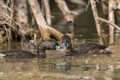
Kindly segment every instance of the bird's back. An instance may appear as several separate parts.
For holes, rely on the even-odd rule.
[[[69,52],[73,55],[80,54],[89,54],[93,53],[98,54],[102,54],[103,53],[104,54],[105,53],[106,55],[107,51],[109,54],[109,51],[106,50],[108,49],[105,49],[109,46],[97,44],[89,43],[83,43],[85,44],[80,44],[74,47],[73,48],[71,51],[67,52],[69,53]]]
[[[25,51],[21,50],[8,50],[10,51],[5,51],[1,53],[5,54],[5,57],[9,57],[18,58],[32,58],[36,57],[36,55],[30,52]]]

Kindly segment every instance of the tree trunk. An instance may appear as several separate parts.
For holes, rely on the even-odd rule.
[[[116,1],[114,0],[109,0],[109,7],[108,18],[110,22],[115,23],[115,16],[113,7],[116,5]],[[111,25],[109,25],[109,36],[110,34],[109,40],[109,44],[113,44],[114,42],[114,38],[115,38],[114,34],[114,30],[115,30],[113,26]]]
[[[51,25],[51,14],[50,9],[49,0],[43,0],[45,8],[45,11],[46,21],[48,25]]]
[[[90,0],[91,5],[94,17],[96,25],[97,33],[98,33],[99,41],[100,44],[104,44],[104,41],[102,33],[101,27],[98,20],[96,19],[99,17],[98,14],[96,7],[96,3],[95,0]]]
[[[28,19],[27,15],[28,13],[27,0],[15,0],[15,10],[17,14],[16,13],[16,18],[17,22],[28,24]]]
[[[14,9],[16,13],[15,16],[16,21],[18,24],[17,25],[19,26],[19,30],[18,34],[21,35],[22,42],[24,40],[26,40],[25,36],[29,30],[30,29],[26,29],[27,26],[28,28],[27,24],[28,26],[28,4],[27,0],[14,0],[14,4],[15,2],[14,7],[15,5]]]
[[[47,39],[51,39],[49,38],[52,37],[56,39],[57,40],[61,40],[61,38],[63,35],[63,34],[55,29],[48,26],[41,12],[41,10],[37,1],[38,0],[28,0],[30,7],[32,11],[33,15],[34,16],[39,29],[41,34],[41,36],[43,40]]]

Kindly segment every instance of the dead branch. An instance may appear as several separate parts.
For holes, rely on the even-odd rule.
[[[104,44],[104,39],[102,33],[101,27],[97,19],[98,18],[98,14],[96,6],[96,1],[94,0],[90,0],[90,2],[92,9],[95,21],[97,30],[97,33],[99,37],[99,42],[100,44]]]
[[[116,0],[109,0],[109,5],[108,9],[109,7],[108,12],[108,18],[110,22],[115,23],[115,16],[113,8],[115,4],[116,6]],[[114,43],[115,36],[114,35],[115,30],[113,26],[111,25],[109,25],[109,35],[110,35],[109,39],[109,43],[112,44]]]
[[[47,39],[51,39],[50,38],[52,35],[55,39],[59,40],[62,38],[60,37],[64,35],[63,34],[55,29],[51,27],[48,26],[42,14],[41,10],[37,1],[38,0],[28,0],[28,2],[32,11],[37,24],[40,32],[41,34],[41,36],[43,40]]]
[[[66,0],[55,0],[58,6],[63,14],[65,19],[68,21],[72,21],[73,22],[76,15],[78,15],[78,13],[76,13],[70,10],[67,5],[65,1]]]
[[[50,9],[49,0],[43,0],[43,1],[45,8],[46,20],[47,24],[50,25],[51,25],[51,14]]]
[[[111,25],[115,28],[119,30],[120,30],[120,27],[113,23],[105,19],[98,17],[97,19],[100,21],[104,22]]]

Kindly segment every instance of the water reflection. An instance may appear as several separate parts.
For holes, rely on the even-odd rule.
[[[103,60],[99,59],[102,57],[92,57],[93,58],[92,60],[90,55],[86,58],[85,56],[79,56],[81,57],[77,57],[61,58],[49,58],[49,57],[46,59],[12,59],[7,58],[5,59],[0,59],[0,79],[4,80],[8,80],[6,78],[6,76],[9,76],[10,80],[16,80],[12,77],[17,77],[21,79],[22,76],[23,80],[29,79],[29,78],[36,80],[43,78],[42,79],[42,80],[45,79],[45,80],[49,78],[49,80],[58,79],[69,80],[67,79],[76,80],[119,80],[120,78],[120,63],[118,62],[113,62],[115,63],[104,61],[104,58],[106,58],[106,56],[102,56]],[[20,76],[18,75],[21,75],[21,78]],[[33,79],[35,78],[37,78],[37,79]]]
[[[32,59],[28,59],[6,58],[0,59],[0,80],[16,80],[16,78],[19,80],[62,80],[60,79],[65,80],[120,80],[120,57],[119,59],[120,54],[118,54],[119,52],[119,46],[110,47],[113,53],[111,57],[108,57],[104,55],[82,55],[71,57],[65,57],[61,52],[57,51],[47,51],[47,58],[45,59],[36,59],[38,58]],[[20,48],[18,47],[17,47],[18,49]],[[2,46],[1,49],[2,51]]]
[[[55,72],[59,72],[66,73],[70,71],[71,71],[71,62],[63,60],[65,61],[61,62],[45,62],[41,64],[39,60],[38,62],[38,66],[40,71],[42,70],[46,71],[44,70]],[[42,66],[41,67],[41,65],[42,65]],[[46,69],[43,69],[44,68]]]

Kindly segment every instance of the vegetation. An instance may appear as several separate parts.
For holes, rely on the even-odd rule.
[[[9,43],[12,41],[21,41],[33,39],[37,38],[34,35],[41,36],[41,39],[48,39],[53,38],[59,41],[60,41],[61,37],[62,35],[63,37],[63,33],[53,28],[52,27],[52,17],[51,12],[52,8],[50,6],[50,0],[1,0],[0,3],[0,41],[1,43],[5,41],[6,41]],[[101,44],[105,44],[106,43],[104,29],[101,28],[101,25],[102,26],[100,22],[104,22],[108,24],[109,28],[109,34],[106,35],[109,37],[109,44],[113,44],[115,42],[115,38],[114,34],[116,29],[119,30],[120,30],[120,29],[117,25],[113,24],[116,22],[115,16],[116,16],[115,12],[120,9],[119,6],[119,0],[88,0],[88,4],[86,1],[82,0],[78,2],[77,0],[73,1],[75,0],[66,1],[68,0],[54,0],[54,1],[56,5],[59,9],[63,15],[67,22],[71,22],[73,26],[74,22],[74,20],[80,13],[80,11],[71,11],[68,6],[68,3],[71,2],[71,4],[86,6],[86,8],[90,7],[89,5],[91,5],[91,8],[93,12],[94,17],[97,31],[99,39],[99,43]],[[105,19],[99,17],[99,13],[97,10],[97,9],[99,5],[102,6],[104,16],[105,14],[107,18]],[[72,30],[72,34],[73,36],[73,32]],[[37,26],[37,27],[34,26],[38,25]]]

